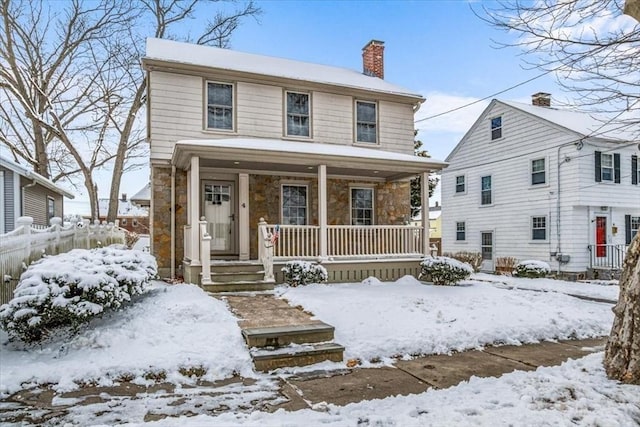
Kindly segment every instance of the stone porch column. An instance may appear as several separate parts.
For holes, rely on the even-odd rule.
[[[191,226],[191,252],[192,256],[191,265],[201,265],[200,259],[201,260],[199,236],[200,208],[200,164],[198,156],[193,156],[190,160],[189,180],[190,184],[188,199],[189,213],[188,221]]]
[[[322,260],[327,259],[327,230],[328,232],[327,223],[327,178],[326,165],[323,164],[318,166],[317,175],[318,173],[318,208],[319,238],[319,255]]]
[[[429,172],[423,172],[421,178],[421,210],[422,222],[423,256],[430,256],[429,225]]]

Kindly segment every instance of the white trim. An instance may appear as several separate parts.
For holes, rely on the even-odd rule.
[[[284,180],[280,182],[280,223],[284,225],[283,204],[284,200],[283,193],[283,186],[298,187],[305,187],[306,191],[305,200],[305,223],[301,225],[309,225],[309,218],[310,214],[309,207],[309,186],[308,182],[302,181],[286,181]]]
[[[15,229],[17,226],[17,222],[18,218],[22,216],[23,210],[23,191],[21,191],[20,180],[20,174],[14,171],[13,180],[14,204],[14,221],[13,228]]]
[[[307,141],[313,139],[313,130],[312,107],[312,93],[309,91],[292,90],[284,89],[283,92],[283,136],[288,139],[299,140]],[[303,135],[288,135],[288,105],[287,98],[289,93],[303,95],[307,95],[308,99],[308,129],[309,133],[307,136]]]
[[[322,164],[318,166],[317,176],[318,184],[318,221],[320,234],[319,243],[319,254],[322,260],[327,259],[328,249],[328,243],[327,210],[327,180],[326,165]]]
[[[354,144],[366,146],[380,146],[380,137],[379,133],[380,129],[379,120],[379,103],[375,101],[360,99],[355,98],[353,105],[353,115],[354,119],[353,126],[353,138]],[[358,120],[357,109],[358,103],[369,104],[373,104],[375,107],[375,142],[363,141],[358,140],[358,135],[357,130]]]
[[[601,159],[600,166],[600,174],[601,182],[604,182],[615,183],[616,176],[615,171],[615,159],[614,154],[616,153],[607,153],[601,152],[600,155]],[[603,165],[604,156],[610,156],[611,160],[611,168],[607,167],[607,169],[611,169],[611,179],[605,179],[603,175],[603,171],[605,168]]]
[[[204,81],[203,112],[203,131],[210,132],[215,132],[232,133],[236,132],[237,125],[236,122],[237,99],[236,86],[235,82],[209,80],[205,79]],[[208,122],[208,84],[210,83],[231,86],[232,100],[231,108],[232,116],[231,129],[209,127]]]
[[[350,219],[349,223],[353,226],[353,218],[352,213],[353,209],[352,190],[356,189],[365,190],[370,190],[372,194],[372,201],[371,214],[372,212],[371,222],[372,223],[368,225],[376,225],[375,196],[375,186],[366,184],[349,184],[349,209]],[[428,210],[427,212],[427,219],[428,217]]]
[[[5,199],[4,176],[4,171],[0,169],[0,234],[6,234],[5,223]]]

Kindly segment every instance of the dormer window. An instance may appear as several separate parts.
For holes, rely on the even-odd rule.
[[[374,102],[356,101],[356,142],[372,143],[377,144],[377,104]]]
[[[491,120],[491,140],[495,140],[501,138],[502,136],[502,118],[503,117],[500,116],[493,118]]]

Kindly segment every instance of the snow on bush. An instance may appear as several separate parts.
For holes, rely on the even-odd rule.
[[[517,264],[513,273],[516,277],[533,278],[544,278],[550,273],[551,269],[549,264],[545,262],[541,261],[533,260],[526,260],[520,262]]]
[[[89,250],[77,249],[59,255],[45,257],[31,264],[23,274],[10,302],[0,307],[0,326],[12,336],[26,342],[36,342],[46,337],[56,328],[69,326],[73,332],[83,323],[106,310],[118,309],[132,297],[142,293],[149,282],[157,273],[157,264],[153,257],[143,252],[123,249],[116,246]]]
[[[472,266],[452,258],[441,256],[432,257],[428,255],[421,263],[421,272],[419,278],[426,277],[430,279],[435,285],[452,285],[469,277],[474,271]]]
[[[301,285],[306,285],[312,283],[322,283],[328,281],[328,275],[326,269],[322,266],[312,262],[297,260],[292,261],[288,261],[281,270],[284,274],[284,281],[289,285],[295,287]]]

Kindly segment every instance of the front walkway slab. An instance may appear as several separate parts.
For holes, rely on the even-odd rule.
[[[214,297],[219,298],[228,303],[233,313],[240,319],[239,325],[242,329],[300,325],[323,324],[320,320],[316,319],[309,313],[305,312],[300,308],[291,306],[284,300],[275,297],[271,294],[250,294],[246,295],[214,295]]]
[[[487,353],[526,364],[533,367],[558,365],[570,358],[577,359],[585,356],[594,351],[594,342],[590,340],[588,346],[583,346],[575,345],[581,341],[575,341],[572,345],[560,343],[548,342],[544,342],[537,344],[514,346],[490,347],[483,350]]]

